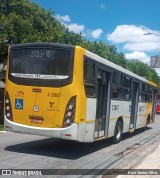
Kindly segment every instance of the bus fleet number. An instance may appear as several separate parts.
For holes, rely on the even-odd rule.
[[[33,50],[35,51],[31,51],[31,58],[42,58],[42,57],[46,58],[50,58],[51,56],[51,51],[45,51],[45,52],[41,50]]]
[[[119,105],[112,105],[112,110],[118,110],[119,109]]]

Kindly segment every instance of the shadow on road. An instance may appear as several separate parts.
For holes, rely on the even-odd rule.
[[[21,153],[38,155],[51,157],[67,159],[77,159],[84,156],[92,153],[110,146],[114,146],[114,149],[118,148],[119,144],[114,145],[112,141],[112,138],[108,138],[108,139],[91,143],[84,143],[71,141],[65,140],[56,139],[52,138],[48,138],[46,139],[36,140],[34,141],[7,146],[5,149],[7,151],[16,152]],[[130,138],[136,135],[140,134],[145,131],[142,129],[138,129],[137,131],[131,134],[129,133],[123,134],[123,137],[122,142],[125,140]],[[152,129],[148,127],[147,129]]]
[[[29,154],[40,155],[44,156],[60,158],[67,159],[77,159],[84,156],[92,153],[109,146],[113,144],[112,143],[111,139],[101,141],[92,143],[84,143],[71,141],[67,140],[63,140],[51,138],[47,138],[47,139],[38,140],[24,143],[8,146],[4,149],[7,151],[24,153]]]
[[[144,127],[146,128],[141,128],[136,130],[135,132],[131,133],[127,133],[123,134],[122,141],[132,137],[140,134],[148,130],[152,129],[152,127]]]

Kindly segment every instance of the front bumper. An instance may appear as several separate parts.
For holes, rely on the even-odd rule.
[[[73,123],[70,127],[64,128],[46,128],[30,126],[25,125],[16,123],[9,120],[4,115],[4,129],[7,131],[23,133],[28,134],[44,136],[58,138],[70,140],[78,140],[78,125],[77,123]]]

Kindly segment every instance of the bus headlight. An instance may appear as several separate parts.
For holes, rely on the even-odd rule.
[[[11,121],[13,121],[12,111],[10,98],[8,93],[6,90],[5,97],[5,114],[8,120],[9,119]]]
[[[64,113],[64,118],[62,127],[67,127],[71,125],[74,121],[75,117],[76,105],[76,96],[75,96],[71,97],[71,98],[68,103],[66,107],[65,114]]]

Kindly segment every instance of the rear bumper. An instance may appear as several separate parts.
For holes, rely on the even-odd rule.
[[[47,128],[37,127],[29,126],[21,124],[16,123],[9,120],[4,115],[4,128],[6,131],[17,132],[21,133],[37,135],[51,137],[64,139],[71,140],[78,140],[78,125],[77,123],[73,123],[70,127],[64,128]]]

